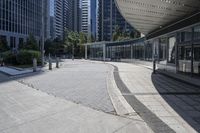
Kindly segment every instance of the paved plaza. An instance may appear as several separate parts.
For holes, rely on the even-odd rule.
[[[153,132],[157,133],[164,132],[172,132],[185,133],[200,132],[200,92],[199,88],[175,80],[164,76],[160,74],[152,74],[152,70],[148,69],[144,67],[132,64],[113,62],[102,62],[79,60],[72,61],[70,60],[65,60],[59,69],[54,68],[52,71],[41,71],[36,73],[17,76],[8,76],[0,73],[0,132],[5,133],[36,133],[40,132],[47,133],[69,133],[99,133],[145,133]]]
[[[136,133],[141,132],[145,133],[150,131],[147,126],[140,129],[144,122],[129,119],[94,110],[90,108],[56,97],[40,91],[38,91],[15,81],[11,81],[0,85],[0,132],[3,133],[95,133],[126,133],[124,132],[130,133],[134,130]]]
[[[115,113],[115,112],[108,94],[107,87],[107,83],[106,79],[108,71],[109,70],[107,65],[100,63],[94,63],[82,61],[78,61],[72,62],[71,60],[67,60],[62,66],[61,69],[54,69],[51,73],[47,72],[42,74],[37,75],[23,78],[18,80],[19,82],[23,84],[28,85],[35,89],[38,89],[44,92],[61,98],[88,106],[97,110],[99,110],[110,113]]]

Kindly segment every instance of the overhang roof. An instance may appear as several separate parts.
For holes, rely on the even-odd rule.
[[[179,20],[186,16],[191,14],[197,11],[200,11],[200,0],[115,0],[119,10],[126,20],[135,28],[139,31],[144,34],[148,34],[155,30],[163,27],[170,23],[175,22],[173,21]]]

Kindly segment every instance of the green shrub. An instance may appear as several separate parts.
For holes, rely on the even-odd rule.
[[[10,51],[5,51],[7,52],[3,52],[1,55],[1,57],[2,57],[4,62],[7,64],[17,64],[16,55],[15,55]]]
[[[9,50],[9,46],[7,45],[7,41],[6,40],[2,40],[0,37],[0,52],[4,52],[8,50]]]
[[[14,54],[10,51],[3,52],[0,57],[2,57],[5,63],[11,65],[28,65],[32,64],[33,60],[33,58],[36,58],[38,62],[39,65],[41,62],[41,53],[39,51],[27,50],[21,50],[17,53],[19,54]]]
[[[32,64],[33,58],[36,58],[38,62],[39,63],[40,63],[41,55],[42,54],[38,51],[28,50],[20,50],[16,57],[17,62],[19,65],[23,65]]]

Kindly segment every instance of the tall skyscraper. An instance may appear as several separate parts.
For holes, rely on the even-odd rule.
[[[98,0],[98,17],[97,24],[98,22],[97,33],[97,40],[100,41],[111,41],[112,39],[113,34],[115,30],[116,26],[118,26],[124,31],[130,32],[130,31],[134,30],[126,21],[120,13],[117,8],[115,4],[114,0]]]
[[[71,9],[72,14],[71,19],[72,17],[72,26],[71,30],[76,32],[80,32],[81,28],[81,13],[80,0],[71,0],[72,2],[72,11]]]
[[[82,8],[81,13],[81,31],[83,32],[89,37],[93,36],[94,38],[96,35],[96,10],[97,6],[96,1],[98,0],[82,0],[81,3],[81,10]]]
[[[62,38],[63,38],[64,26],[64,21],[63,23],[64,19],[63,6],[64,6],[63,1],[65,0],[55,0],[54,3],[54,10],[55,14],[54,12],[55,16],[54,20],[55,32],[55,37]]]
[[[97,0],[91,0],[91,21],[90,19],[91,23],[91,33],[95,40],[96,40],[96,36],[97,28],[96,30],[97,24],[96,26],[97,20]]]
[[[50,13],[49,11],[50,17],[50,38],[53,39],[56,37],[55,30],[55,0],[50,0]]]
[[[44,10],[44,19],[45,17],[44,24],[45,22],[44,29],[44,33],[45,39],[48,38],[49,34],[50,33],[46,33],[49,31],[49,27],[47,22],[49,18],[47,11],[49,7],[49,1],[47,0],[42,0],[44,1],[38,0],[15,1],[13,0],[0,0],[0,38],[6,40],[11,48],[16,49],[18,48],[18,44],[26,41],[27,36],[30,34],[34,35],[38,41],[38,43],[41,38],[42,20],[42,10]],[[41,6],[44,5],[44,7]],[[41,3],[44,2],[43,4]]]
[[[50,8],[51,10],[50,15],[51,15],[50,19],[51,29],[51,38],[53,39],[58,37],[58,38],[62,39],[65,37],[65,33],[70,31],[74,31],[79,32],[80,30],[80,4],[79,0],[51,0],[51,4]]]
[[[91,18],[90,13],[90,0],[81,0],[81,31],[88,35],[90,34],[90,24],[91,26],[90,21]]]
[[[44,6],[43,4],[44,8],[43,6],[44,12],[45,15],[44,16],[44,40],[46,40],[50,38],[50,15],[49,17],[50,11],[50,0],[44,0]]]

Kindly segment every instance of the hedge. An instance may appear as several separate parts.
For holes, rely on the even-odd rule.
[[[40,63],[41,55],[42,54],[38,51],[28,50],[20,50],[17,54],[13,54],[11,51],[7,51],[1,54],[1,57],[2,55],[4,61],[6,64],[15,65],[28,65],[32,64],[32,63],[33,58],[36,58],[38,62],[39,63]]]
[[[36,58],[38,62],[38,64],[41,58],[41,53],[39,51],[27,50],[20,50],[16,57],[17,62],[19,65],[23,65],[32,64],[33,59]]]
[[[4,63],[9,64],[17,64],[16,56],[10,51],[6,51],[6,52],[1,53],[1,57],[3,58]]]

